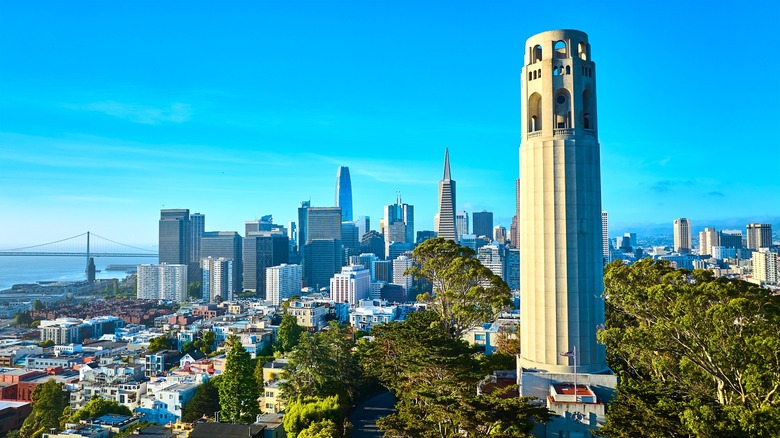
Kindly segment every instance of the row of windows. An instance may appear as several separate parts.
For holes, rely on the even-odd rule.
[[[571,66],[555,66],[553,69],[553,76],[566,75],[571,75]],[[542,77],[542,73],[541,69],[536,69],[538,70],[528,71],[528,79],[529,81],[537,79]],[[592,77],[592,68],[582,66],[582,75],[588,77]]]
[[[583,66],[582,69],[582,75],[588,77],[592,77],[592,69],[588,67]]]
[[[559,40],[554,43],[553,50],[553,57],[556,59],[563,59],[570,58],[568,48],[565,41]],[[583,60],[587,61],[589,57],[590,46],[582,41],[577,44],[577,57]],[[542,46],[538,44],[530,49],[531,63],[535,63],[541,61],[543,58]]]

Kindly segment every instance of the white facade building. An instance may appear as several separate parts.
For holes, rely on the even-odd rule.
[[[330,298],[336,302],[347,302],[351,305],[356,305],[358,301],[369,297],[371,280],[370,275],[370,270],[361,265],[352,265],[343,267],[341,273],[337,273],[330,281]]]
[[[778,283],[778,253],[771,252],[764,248],[752,254],[753,272],[753,278],[761,283],[776,284]]]
[[[233,260],[222,257],[218,258],[207,257],[201,259],[202,279],[202,298],[211,302],[217,302],[217,297],[221,298],[221,301],[231,301],[235,292],[233,282]]]
[[[413,283],[413,277],[410,275],[404,275],[405,271],[413,266],[413,262],[412,258],[405,256],[400,256],[393,261],[393,279],[392,283],[394,284],[403,286],[407,293],[411,290]]]
[[[266,300],[271,301],[273,305],[278,306],[285,300],[295,295],[300,295],[301,290],[302,272],[302,267],[299,265],[293,265],[281,264],[283,265],[266,268]]]
[[[477,252],[477,258],[482,264],[484,266],[491,270],[494,274],[504,279],[504,258],[501,249],[496,245],[487,245],[479,248]]]
[[[178,302],[184,302],[187,298],[187,281],[188,269],[187,265],[181,264],[169,264],[163,263],[158,265],[147,264],[139,265],[137,269],[137,299],[145,299],[164,300]]]

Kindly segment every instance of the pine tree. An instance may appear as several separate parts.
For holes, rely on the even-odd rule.
[[[246,423],[253,422],[259,412],[259,397],[258,386],[254,376],[252,362],[249,353],[245,350],[237,336],[233,335],[227,338],[226,343],[228,350],[226,358],[225,370],[222,375],[222,380],[218,386],[219,390],[220,405],[222,410],[222,418],[226,421],[230,421]]]

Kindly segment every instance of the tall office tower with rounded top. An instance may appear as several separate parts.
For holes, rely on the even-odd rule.
[[[521,292],[521,350],[520,365],[524,368],[559,373],[573,373],[576,359],[577,373],[596,373],[608,370],[604,346],[597,343],[596,332],[604,322],[600,160],[596,103],[596,71],[586,33],[574,30],[554,30],[538,34],[527,40],[521,82],[520,202],[518,206]],[[575,360],[562,354],[576,349]]]
[[[337,170],[336,183],[335,206],[341,208],[342,216],[342,222],[351,221],[353,220],[352,196],[351,183],[349,168],[341,165]]]

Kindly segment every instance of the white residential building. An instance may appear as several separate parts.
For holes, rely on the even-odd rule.
[[[145,299],[164,300],[178,302],[184,302],[187,298],[187,281],[188,269],[187,265],[181,264],[168,264],[164,263],[155,265],[147,264],[139,265],[137,269],[137,299]]]
[[[761,283],[778,284],[778,254],[773,252],[769,252],[765,247],[760,250],[752,253],[753,273],[753,278]]]
[[[410,275],[404,275],[405,271],[413,266],[413,262],[412,258],[405,256],[401,256],[393,261],[393,279],[392,283],[403,286],[407,293],[411,290],[413,283],[413,277]]]
[[[371,279],[369,269],[361,265],[352,265],[343,267],[341,272],[334,275],[330,282],[330,297],[333,301],[340,302],[347,302],[351,305],[356,305],[358,301],[369,297]]]
[[[282,264],[278,266],[266,268],[266,300],[271,301],[272,305],[279,306],[284,300],[296,295],[300,295],[301,289],[302,273],[302,269],[300,265],[292,265]]]
[[[229,301],[233,299],[234,288],[233,281],[233,260],[221,257],[217,258],[209,257],[201,258],[202,280],[202,298],[212,303],[218,302],[217,297],[221,298],[222,301]]]
[[[399,306],[388,306],[387,301],[377,300],[360,300],[358,304],[350,313],[350,324],[360,330],[369,331],[376,325],[397,320],[400,314]]]
[[[152,422],[164,425],[170,423],[175,423],[182,420],[182,412],[187,403],[192,399],[200,382],[191,381],[187,382],[180,382],[175,379],[161,379],[147,384],[147,393],[141,397],[140,406],[135,409],[134,413],[143,415],[144,421]]]
[[[504,279],[503,270],[504,272],[504,258],[501,249],[496,245],[487,245],[479,248],[477,252],[477,257],[481,264],[491,270],[494,274]]]

